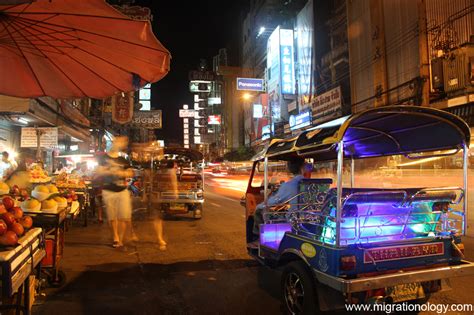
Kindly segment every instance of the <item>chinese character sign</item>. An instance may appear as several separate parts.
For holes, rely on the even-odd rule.
[[[295,82],[294,59],[294,51],[293,30],[280,29],[280,54],[281,76],[281,94],[295,94]]]
[[[118,95],[112,98],[112,121],[119,124],[124,124],[128,123],[132,121],[133,113],[133,104],[134,106],[133,92],[128,92],[124,96]]]

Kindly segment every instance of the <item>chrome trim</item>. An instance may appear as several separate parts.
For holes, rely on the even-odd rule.
[[[337,169],[337,197],[336,220],[336,246],[339,247],[340,245],[340,232],[339,234],[341,222],[342,202],[342,184],[344,153],[344,143],[341,139],[338,146]]]
[[[463,186],[465,194],[464,193],[463,208],[463,218],[462,231],[462,235],[466,235],[468,218],[468,177],[469,157],[468,155],[469,151],[469,147],[465,144],[464,143],[463,150]]]
[[[450,152],[437,154],[427,155],[413,156],[409,153],[405,153],[402,155],[409,159],[413,160],[429,158],[440,157],[445,157],[455,155],[462,149],[459,147],[457,147],[450,150],[455,150],[454,152],[448,153]],[[418,152],[421,153],[423,152]]]
[[[351,157],[351,188],[354,188],[355,184],[355,161],[353,157]]]
[[[268,204],[268,156],[265,156],[264,161],[264,200],[265,208],[267,208]]]
[[[313,271],[318,281],[342,293],[349,293],[358,292],[410,283],[420,282],[444,279],[455,277],[474,275],[474,263],[466,261],[462,261],[460,265],[439,267],[413,271],[401,271],[391,274],[384,274],[376,276],[353,279],[345,279],[329,275],[313,268]]]

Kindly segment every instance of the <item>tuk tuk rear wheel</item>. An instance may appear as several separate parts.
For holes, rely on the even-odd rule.
[[[286,265],[283,271],[281,281],[281,286],[282,298],[285,308],[286,313],[291,315],[302,314],[315,314],[319,313],[319,307],[317,301],[317,297],[314,283],[314,279],[305,263],[301,261],[294,261]]]

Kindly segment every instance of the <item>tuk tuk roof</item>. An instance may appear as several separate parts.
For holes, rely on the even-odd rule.
[[[461,118],[448,112],[426,107],[400,105],[374,108],[366,111],[329,122],[304,131],[297,136],[286,139],[273,139],[266,148],[255,156],[252,160],[260,160],[266,157],[270,159],[286,160],[294,156],[308,156],[320,161],[336,160],[337,156],[337,146],[342,140],[344,144],[344,152],[346,157],[358,158],[419,153],[442,150],[460,149],[465,145],[469,146],[470,138],[470,128]]]

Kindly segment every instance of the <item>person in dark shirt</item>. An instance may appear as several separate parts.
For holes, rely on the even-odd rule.
[[[114,140],[111,150],[104,155],[101,160],[97,172],[101,178],[102,186],[102,196],[105,206],[106,214],[112,230],[113,242],[112,246],[116,248],[123,246],[123,241],[126,230],[131,221],[131,217],[132,207],[130,194],[127,188],[126,179],[133,176],[133,172],[129,163],[126,159],[120,156],[120,152],[124,150],[128,144],[128,138],[123,136],[117,136]]]

